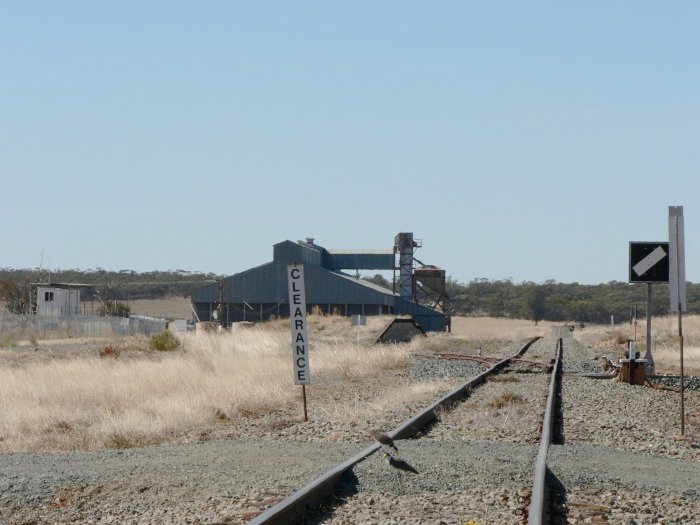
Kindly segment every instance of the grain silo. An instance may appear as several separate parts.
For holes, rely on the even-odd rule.
[[[287,264],[304,263],[307,310],[347,316],[360,314],[369,315],[410,315],[425,331],[444,331],[449,325],[449,317],[439,309],[416,302],[416,284],[413,253],[421,242],[413,240],[413,233],[402,233],[396,236],[393,250],[329,250],[317,244],[313,238],[295,242],[287,240],[273,245],[273,261],[233,275],[195,290],[192,294],[193,309],[200,321],[217,321],[227,326],[234,322],[266,320],[273,316],[280,317],[290,316],[287,294]],[[398,283],[399,293],[345,272],[361,270],[399,270],[399,280],[394,279],[394,289]],[[398,269],[396,265],[397,254],[399,259]]]

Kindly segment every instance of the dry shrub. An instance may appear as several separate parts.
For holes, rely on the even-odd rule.
[[[171,331],[165,330],[152,336],[149,342],[149,347],[151,350],[164,351],[171,351],[176,349],[181,345],[179,340]]]
[[[105,444],[107,448],[118,449],[127,449],[132,448],[136,445],[123,435],[118,433],[115,433],[109,437]]]
[[[101,358],[115,358],[119,357],[120,353],[119,350],[114,347],[110,345],[105,347],[99,352],[100,359]]]
[[[503,408],[508,405],[514,403],[522,403],[523,401],[522,397],[512,392],[505,392],[499,396],[488,401],[486,405],[491,408],[495,408],[499,409]]]
[[[0,347],[7,347],[12,348],[17,347],[17,340],[12,334],[8,333],[3,335],[0,339]]]
[[[312,310],[312,315],[317,316],[326,316],[327,312],[322,309],[319,305],[313,305]]]
[[[627,335],[620,331],[616,331],[614,337],[615,344],[620,345],[627,344],[628,340],[628,339]]]

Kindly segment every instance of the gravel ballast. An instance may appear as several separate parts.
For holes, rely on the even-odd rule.
[[[669,391],[629,385],[615,380],[599,380],[566,375],[563,379],[563,435],[566,444],[588,443],[617,449],[699,461],[700,455],[697,438],[699,427],[700,394],[696,392],[686,392],[686,422],[689,438],[688,442],[674,439],[680,430],[680,405],[679,394]]]
[[[516,373],[512,370],[530,371],[525,364],[514,364],[511,370],[494,376],[485,384],[475,388],[467,399],[438,415],[439,420],[417,439],[398,441],[400,457],[418,470],[419,474],[401,473],[382,460],[380,452],[353,468],[352,482],[332,503],[323,506],[309,521],[328,523],[466,523],[470,520],[485,523],[515,524],[525,516],[539,439],[539,432],[550,376],[545,372]],[[546,363],[555,356],[556,340],[543,338],[531,346],[524,358]]]
[[[466,444],[462,441],[447,441],[433,442],[420,439],[399,441],[401,455],[419,474],[399,473],[385,462],[379,452],[353,468],[354,482],[339,493],[335,500],[322,506],[317,513],[309,517],[309,523],[435,523],[464,524],[470,519],[490,523],[517,523],[526,503],[536,452],[535,445],[526,445],[476,441]]]
[[[417,357],[408,369],[390,371],[378,378],[352,378],[340,388],[332,381],[319,381],[309,389],[309,423],[300,422],[298,403],[283,412],[222,422],[217,430],[181,438],[187,442],[119,451],[42,454],[0,454],[0,523],[134,523],[244,523],[369,444],[369,430],[377,428],[388,431],[487,368],[480,363]],[[309,519],[309,523],[465,523],[512,524],[522,522],[527,509],[543,409],[550,377],[546,370],[516,363],[471,392],[469,397],[438,415],[438,421],[415,439],[397,441],[401,457],[420,472],[399,474],[377,452],[355,467],[335,499],[324,502]],[[559,523],[698,523],[700,491],[700,457],[697,438],[700,425],[700,393],[686,392],[687,440],[678,441],[678,393],[622,384],[614,380],[595,380],[579,375],[602,372],[598,351],[564,338],[562,394],[562,444],[551,446],[548,463],[559,484]],[[522,359],[549,363],[554,356],[555,338],[545,338],[533,344]],[[417,391],[408,401],[382,404],[393,391],[386,386],[415,386]],[[489,355],[511,356],[524,344],[524,340],[489,349]],[[339,418],[331,412],[352,404],[353,398],[359,415]],[[475,355],[472,347],[462,353]],[[449,351],[459,352],[456,342]]]
[[[563,515],[568,512],[569,523],[583,523],[587,522],[653,524],[668,523],[696,523],[700,513],[700,465],[694,462],[675,460],[636,452],[614,450],[607,447],[584,445],[554,446],[549,450],[548,465],[552,473],[564,487],[564,495],[559,497]]]
[[[234,440],[187,445],[150,447],[123,451],[78,453],[38,454],[0,454],[0,523],[181,523],[244,522],[281,499],[296,488],[324,472],[357,450],[356,445],[346,444],[296,443],[268,440]]]
[[[418,392],[409,402],[377,408],[375,417],[336,418],[328,411],[347,400],[348,389],[340,392],[332,382],[317,381],[309,390],[310,421],[304,424],[294,412],[298,405],[282,413],[222,422],[218,429],[194,434],[181,439],[184,443],[106,452],[9,454],[0,455],[0,523],[243,523],[358,451],[370,441],[369,432],[374,427],[389,430],[484,369],[482,365],[465,361],[445,362],[429,359],[416,359],[410,369],[389,372],[380,378],[366,378],[350,382],[360,404],[372,399],[382,399],[386,384],[416,386]],[[523,341],[503,347],[503,354],[510,355],[521,348]]]

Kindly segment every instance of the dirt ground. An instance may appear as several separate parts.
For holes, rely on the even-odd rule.
[[[143,315],[153,317],[169,319],[193,319],[193,313],[191,307],[191,302],[190,298],[174,297],[162,299],[144,299],[132,300],[128,302],[132,314]]]
[[[536,324],[532,321],[521,319],[515,319],[480,317],[462,317],[454,316],[452,319],[452,334],[470,339],[515,339],[538,336],[549,336],[554,326],[560,326],[564,323],[555,323],[543,321]]]

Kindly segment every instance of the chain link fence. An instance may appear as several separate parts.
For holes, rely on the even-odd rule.
[[[167,321],[160,319],[149,318],[144,316],[116,317],[25,315],[12,314],[3,309],[0,315],[0,346],[6,346],[10,343],[22,340],[56,339],[78,337],[90,337],[140,335],[150,336],[167,329]]]

